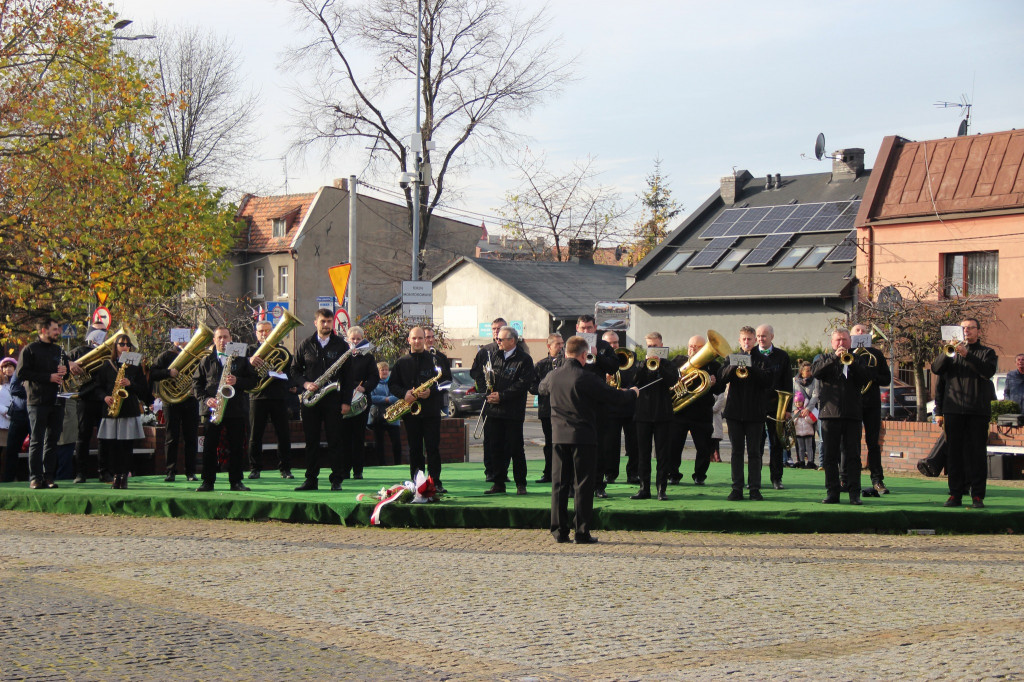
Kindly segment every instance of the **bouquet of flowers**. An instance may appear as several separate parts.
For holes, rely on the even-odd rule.
[[[384,506],[396,502],[402,503],[421,504],[437,501],[440,497],[433,480],[430,476],[426,476],[423,471],[417,471],[413,481],[409,481],[389,487],[383,488],[373,497],[379,501],[372,512],[370,521],[371,525],[380,525],[380,513]],[[356,497],[360,501],[365,498],[363,493]]]

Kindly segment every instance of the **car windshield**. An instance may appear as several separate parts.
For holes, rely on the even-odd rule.
[[[465,385],[474,383],[469,370],[464,369],[462,370],[455,370],[452,372],[453,382],[456,383]]]

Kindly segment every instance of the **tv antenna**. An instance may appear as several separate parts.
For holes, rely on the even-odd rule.
[[[966,94],[962,94],[959,102],[943,101],[935,102],[934,106],[938,108],[956,108],[961,110],[963,117],[958,128],[957,136],[966,136],[970,125],[971,109],[973,105],[969,100]]]

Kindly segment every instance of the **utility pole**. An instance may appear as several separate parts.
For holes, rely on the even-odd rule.
[[[348,311],[350,322],[355,325],[357,317],[357,200],[357,179],[356,175],[350,175],[348,184],[349,192],[349,221],[348,244],[348,255],[350,267],[349,280],[347,289],[349,302]]]

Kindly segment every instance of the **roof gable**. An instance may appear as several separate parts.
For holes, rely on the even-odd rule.
[[[268,253],[289,251],[291,240],[312,204],[316,193],[308,193],[265,197],[248,195],[240,206],[237,217],[245,221],[246,228],[242,233],[239,248],[249,252]],[[284,234],[278,238],[274,236],[274,223],[278,220],[284,221]]]

